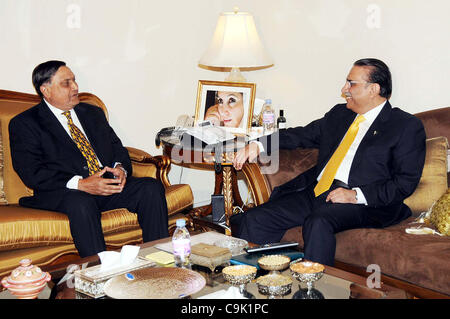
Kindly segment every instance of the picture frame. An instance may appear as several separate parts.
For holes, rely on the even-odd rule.
[[[214,125],[219,126],[233,133],[246,133],[250,130],[252,121],[255,97],[256,84],[252,83],[229,82],[215,81],[199,80],[198,85],[194,122],[194,126],[205,120],[210,120]]]

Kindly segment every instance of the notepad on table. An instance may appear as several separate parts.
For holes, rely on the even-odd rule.
[[[174,263],[174,259],[173,255],[167,252],[163,251],[160,251],[156,252],[146,255],[145,258],[153,261],[159,264],[163,265],[167,265],[173,263]]]

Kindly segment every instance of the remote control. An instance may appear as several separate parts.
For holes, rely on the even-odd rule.
[[[282,243],[271,243],[253,247],[249,248],[251,247],[245,249],[247,253],[258,252],[267,250],[278,249],[283,248],[299,246],[297,242],[284,242]]]

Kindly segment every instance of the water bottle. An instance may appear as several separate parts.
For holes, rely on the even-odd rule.
[[[263,134],[266,135],[271,134],[274,132],[275,128],[275,114],[273,109],[272,108],[272,103],[270,99],[266,99],[262,109]]]
[[[284,110],[282,109],[280,109],[279,114],[279,116],[277,120],[277,128],[280,129],[285,129],[286,127],[286,118],[284,116]]]
[[[186,222],[184,219],[179,219],[175,222],[177,227],[173,235],[172,239],[173,253],[176,267],[185,268],[191,268],[189,259],[191,252],[191,246],[190,235],[186,227],[185,228]]]

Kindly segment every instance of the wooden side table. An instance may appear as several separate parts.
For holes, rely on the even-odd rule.
[[[169,158],[173,164],[179,165],[184,167],[203,170],[215,170],[215,180],[214,195],[224,194],[226,224],[228,228],[224,230],[226,234],[231,235],[229,219],[233,214],[233,206],[243,207],[244,211],[254,205],[245,206],[240,195],[237,182],[237,173],[232,164],[234,157],[236,151],[245,146],[248,141],[243,138],[238,138],[232,143],[226,143],[218,148],[208,145],[198,143],[181,143],[180,140],[171,136],[161,137],[161,142],[163,150],[163,154]],[[246,179],[249,190],[253,197],[255,206],[264,203],[269,197],[266,186],[267,182],[264,177],[260,174],[257,164],[253,163],[246,163],[243,168],[242,171]],[[211,204],[210,206],[195,209],[192,214],[194,223],[203,217],[210,215],[212,211]],[[208,221],[204,220],[199,227],[208,227]],[[218,229],[213,225],[209,225],[213,229]],[[220,154],[216,153],[219,148]]]

